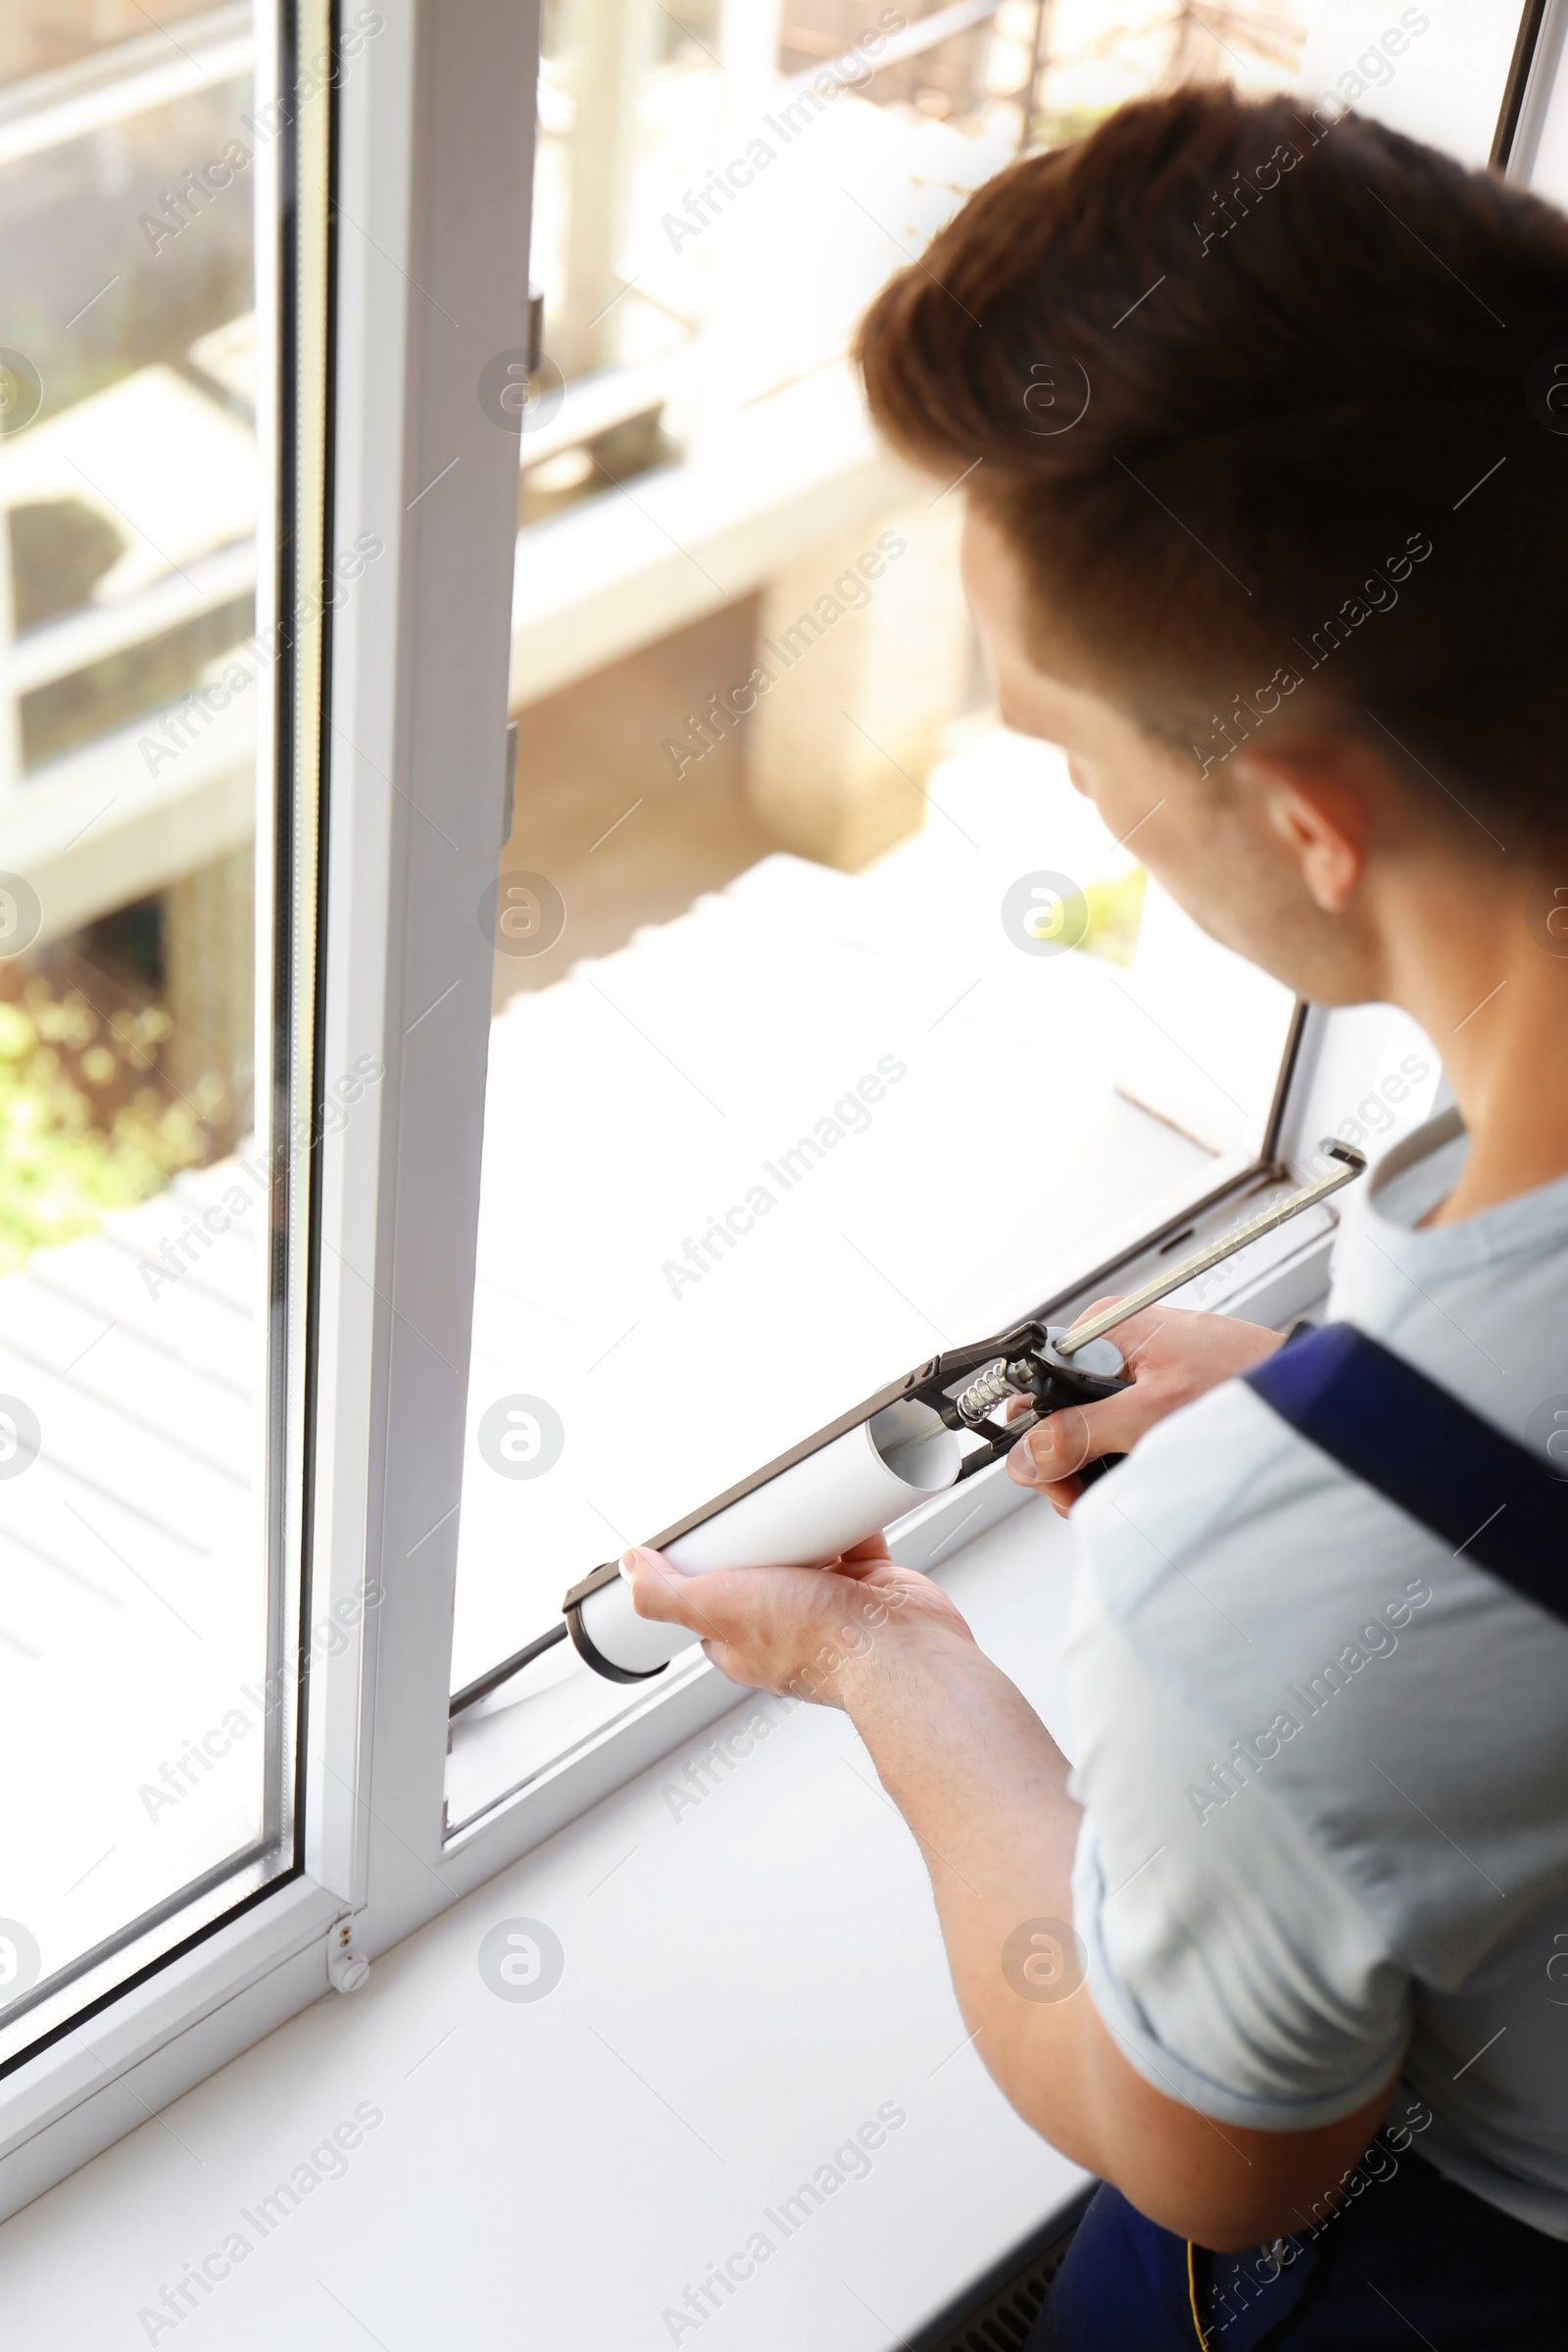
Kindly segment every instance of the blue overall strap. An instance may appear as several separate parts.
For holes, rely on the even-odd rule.
[[[1349,1324],[1331,1324],[1293,1341],[1245,1376],[1248,1383],[1278,1415],[1320,1449],[1447,1544],[1550,1614],[1568,1622],[1568,1482],[1555,1476],[1540,1456],[1503,1433],[1402,1358]]]

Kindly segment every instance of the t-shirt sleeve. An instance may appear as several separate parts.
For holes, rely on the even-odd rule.
[[[1304,2129],[1334,2121],[1364,2102],[1396,2072],[1411,2027],[1409,1979],[1389,1953],[1374,1920],[1287,1810],[1230,1761],[1235,1792],[1223,1805],[1196,1803],[1189,1790],[1214,1785],[1230,1759],[1123,1639],[1087,1574],[1079,1575],[1070,1651],[1077,1766],[1071,1787],[1085,1810],[1073,1874],[1074,1924],[1087,1949],[1087,1983],[1097,2010],[1130,2062],[1153,2086],[1214,2118],[1263,2130]]]

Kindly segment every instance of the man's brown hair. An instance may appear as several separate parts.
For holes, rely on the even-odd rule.
[[[1354,115],[1332,116],[1286,97],[1247,102],[1228,89],[1190,87],[1121,108],[1080,143],[1020,162],[982,187],[924,255],[886,285],[862,322],[857,351],[874,416],[895,445],[941,477],[958,477],[1020,558],[1041,664],[1094,687],[1159,740],[1191,748],[1203,773],[1269,724],[1326,725],[1374,745],[1441,808],[1523,853],[1568,835],[1562,702],[1568,630],[1568,220],[1522,191]]]

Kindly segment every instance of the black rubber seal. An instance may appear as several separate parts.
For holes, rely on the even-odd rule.
[[[570,1640],[583,1661],[600,1677],[621,1684],[633,1684],[654,1678],[665,1671],[669,1660],[653,1669],[639,1671],[627,1670],[608,1660],[596,1647],[582,1623],[580,1603],[574,1603],[565,1609],[564,1614]]]

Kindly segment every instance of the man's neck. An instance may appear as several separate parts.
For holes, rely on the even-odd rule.
[[[1568,1175],[1568,937],[1555,955],[1544,925],[1532,919],[1536,901],[1544,896],[1540,874],[1497,882],[1473,870],[1450,869],[1441,878],[1427,875],[1419,911],[1406,906],[1400,952],[1391,957],[1391,995],[1421,1023],[1442,1056],[1472,1145],[1456,1188],[1424,1222],[1445,1225]]]

